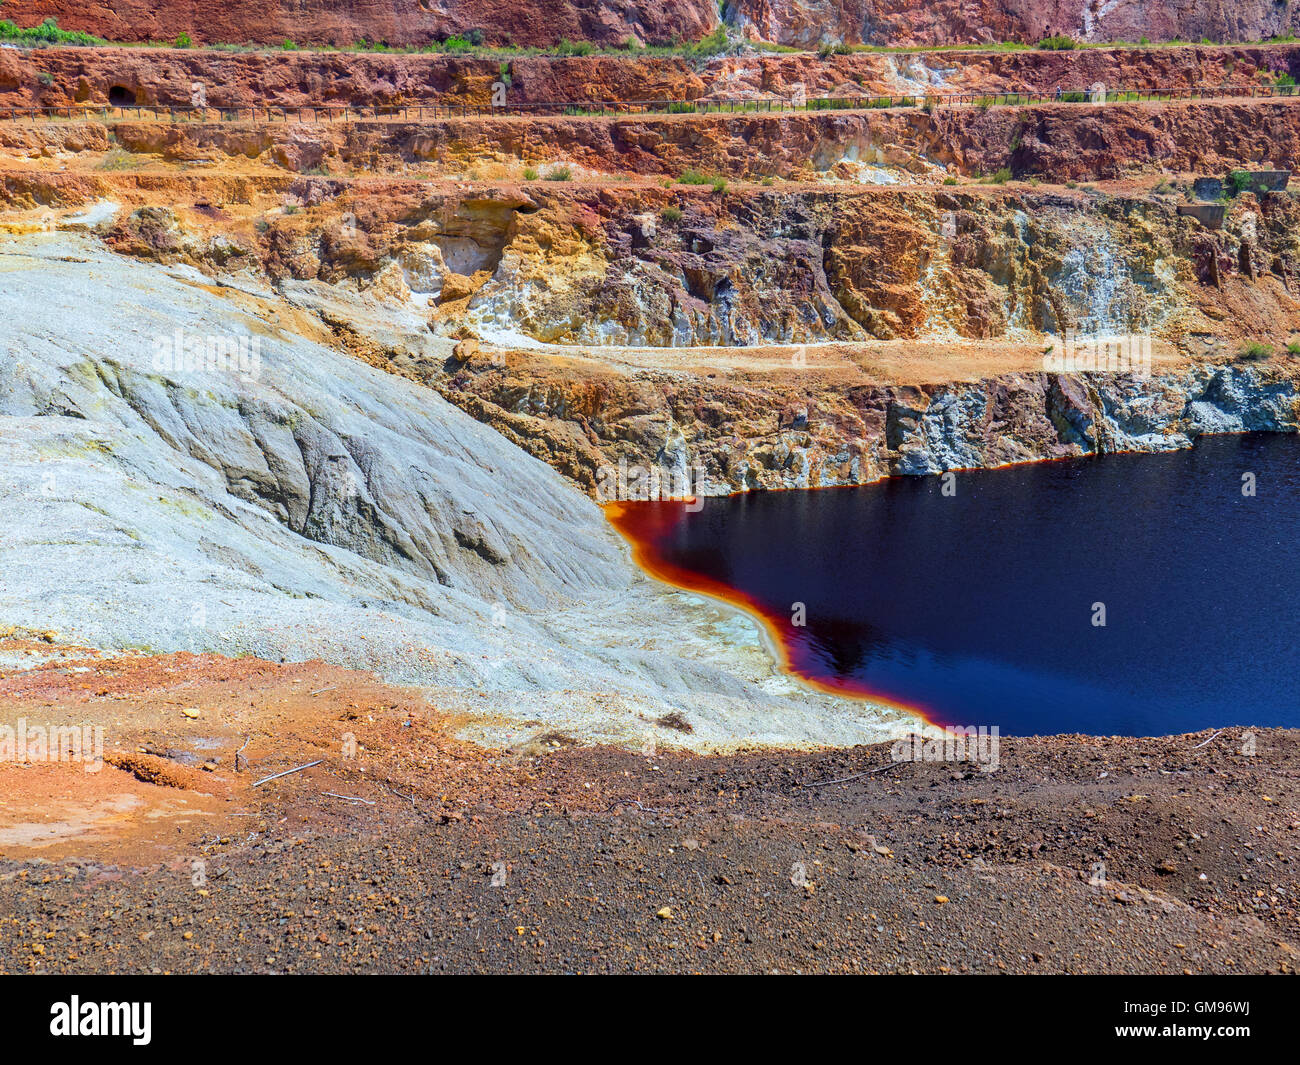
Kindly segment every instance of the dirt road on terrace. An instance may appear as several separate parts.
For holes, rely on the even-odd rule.
[[[1002,741],[1000,769],[988,775],[966,765],[890,763],[888,746],[813,753],[758,752],[717,758],[578,747],[558,734],[519,750],[485,750],[454,739],[457,725],[414,691],[330,666],[184,655],[115,657],[11,638],[0,646],[0,726],[103,725],[106,764],[97,774],[76,763],[0,761],[0,967],[4,972],[631,972],[1293,972],[1300,943],[1300,752],[1295,731],[1257,730],[1253,756],[1243,729],[1160,739],[1053,738]],[[263,778],[319,759],[318,765],[254,787]]]

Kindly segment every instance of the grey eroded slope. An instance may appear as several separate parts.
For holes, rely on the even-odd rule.
[[[711,604],[667,590],[639,574],[597,507],[550,469],[427,390],[293,333],[290,307],[211,287],[196,276],[115,257],[87,237],[40,235],[0,243],[0,455],[6,519],[0,525],[0,625],[57,630],[63,638],[101,647],[206,650],[292,660],[319,657],[425,687],[437,706],[504,719],[473,733],[503,742],[558,728],[592,740],[682,742],[680,733],[658,730],[653,719],[678,709],[696,726],[690,744],[700,747],[756,743],[849,743],[879,739],[914,721],[895,712],[809,692],[775,670],[751,623]],[[159,367],[155,342],[179,329],[188,337],[260,337],[260,371],[255,375]]]

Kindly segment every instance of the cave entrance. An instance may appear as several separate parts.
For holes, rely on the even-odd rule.
[[[121,107],[134,106],[136,102],[135,92],[129,88],[119,85],[114,85],[109,89],[108,97],[110,105],[117,107]]]

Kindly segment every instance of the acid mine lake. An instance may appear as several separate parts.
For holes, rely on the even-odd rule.
[[[762,620],[791,672],[819,686],[907,707],[937,725],[998,727],[1002,734],[1165,735],[1220,726],[1300,726],[1300,539],[1300,439],[1291,434],[1203,436],[1193,449],[1154,454],[1120,454],[925,477],[900,477],[863,487],[749,493],[696,501],[632,502],[610,508],[610,519],[632,543],[643,566],[662,580],[742,606]]]

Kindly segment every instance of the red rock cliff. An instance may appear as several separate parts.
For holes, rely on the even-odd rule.
[[[617,46],[633,35],[643,43],[669,43],[674,37],[695,42],[719,24],[715,0],[413,0],[169,0],[163,4],[155,0],[6,0],[0,14],[21,26],[33,26],[52,16],[63,29],[84,31],[116,42],[170,41],[185,32],[197,43],[280,43],[287,39],[304,46],[350,46],[363,39],[395,46],[423,45],[450,35],[480,31],[485,42],[535,46],[553,45],[563,38]]]
[[[1288,3],[1275,0],[728,0],[728,20],[754,38],[810,48],[822,41],[855,43],[919,45],[1011,41],[1034,42],[1053,34],[1067,34],[1081,41],[1140,41],[1143,36],[1156,43],[1172,40],[1231,42],[1258,41],[1290,32],[1300,19],[1291,14]]]
[[[83,30],[116,41],[169,41],[186,32],[197,43],[280,43],[287,38],[300,45],[349,46],[362,39],[398,46],[417,45],[478,29],[486,42],[546,47],[564,38],[617,46],[631,36],[648,43],[697,40],[719,24],[716,0],[287,0],[89,0],[6,0],[0,14],[26,27],[54,17],[64,29]],[[726,21],[753,39],[814,48],[821,41],[913,45],[1006,41],[1034,42],[1056,32],[1084,41],[1199,40],[1222,42],[1258,41],[1292,31],[1300,21],[1285,0],[726,0]]]

